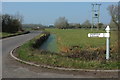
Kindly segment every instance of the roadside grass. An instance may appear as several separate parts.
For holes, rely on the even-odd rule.
[[[11,33],[1,32],[0,35],[0,37],[4,37],[16,34],[19,34],[21,32],[13,33],[15,34]]]
[[[26,32],[6,33],[6,32],[2,32],[0,33],[0,37],[9,37],[9,36],[16,36],[16,35],[19,35],[25,33]],[[27,32],[27,31],[26,31]]]
[[[12,35],[14,34],[2,32],[0,33],[0,37],[4,37],[7,36]]]
[[[4,37],[12,35],[19,34],[21,32],[13,33],[7,33],[3,32],[2,35],[2,37]]]
[[[33,62],[37,64],[41,64],[53,66],[58,67],[72,68],[81,69],[118,69],[118,68],[120,65],[120,64],[118,61],[114,61],[110,60],[108,61],[104,60],[106,61],[101,61],[93,60],[89,61],[83,60],[79,58],[70,58],[61,54],[57,53],[52,53],[48,51],[44,51],[33,48],[32,46],[38,38],[39,38],[45,34],[42,34],[29,41],[24,44],[16,50],[16,53],[18,53],[18,56],[16,56],[23,60]]]
[[[2,33],[0,31],[0,37],[2,37]]]

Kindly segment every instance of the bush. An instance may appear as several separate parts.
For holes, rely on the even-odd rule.
[[[4,32],[11,33],[15,33],[19,31],[20,31],[22,26],[21,27],[21,22],[17,19],[10,15],[6,14],[4,15],[2,15],[2,31]]]
[[[97,60],[104,61],[105,60],[106,52],[106,48],[104,47],[94,48],[82,49],[81,50],[79,46],[75,46],[77,47],[71,47],[73,48],[69,49],[69,53],[71,54],[67,54],[67,57],[72,58],[80,58],[82,60],[89,60],[87,61],[92,60]],[[110,55],[111,57],[112,55],[111,60],[116,60],[117,62],[118,58],[117,60],[118,56],[117,58],[118,53],[116,49],[114,48],[117,48],[117,44],[116,44],[112,46],[111,45],[110,51]]]

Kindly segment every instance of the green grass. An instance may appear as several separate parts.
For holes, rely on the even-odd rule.
[[[48,51],[43,51],[36,49],[32,47],[32,43],[33,45],[37,39],[43,35],[45,34],[42,34],[38,36],[22,45],[22,46],[18,48],[16,52],[18,53],[18,57],[24,60],[33,62],[39,64],[43,64],[52,66],[61,67],[71,68],[82,69],[118,69],[118,66],[120,66],[120,63],[116,61],[108,60],[110,61],[100,61],[94,60],[88,61],[82,60],[78,58],[70,58],[65,56],[58,53],[52,53]]]
[[[0,31],[0,37],[2,37],[2,33]]]
[[[90,38],[87,36],[89,32],[90,33],[102,33],[104,32],[105,34],[105,31],[101,30],[97,31],[98,30],[93,30],[93,31],[86,29],[63,29],[65,30],[61,29],[45,29],[48,31],[52,33],[56,34],[57,38],[58,48],[59,46],[60,50],[66,48],[66,49],[71,47],[74,46],[80,46],[82,48],[87,48],[92,47],[92,48],[105,46],[106,44],[106,38]],[[115,31],[111,31],[111,36],[110,41],[111,45],[115,43],[115,41],[116,43],[118,39],[117,38],[117,32]]]
[[[8,36],[13,34],[2,32],[0,33],[0,37],[3,37]]]
[[[31,31],[33,29],[30,27],[24,27],[22,28],[26,31]]]
[[[2,38],[3,37],[9,36],[14,34],[11,33],[7,33],[3,32],[2,34]]]

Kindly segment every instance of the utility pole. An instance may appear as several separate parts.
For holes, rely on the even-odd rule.
[[[91,31],[94,27],[95,23],[98,24],[100,23],[100,8],[101,4],[99,4],[95,3],[97,4],[92,4],[92,24]],[[98,31],[99,27],[97,24],[97,29]]]

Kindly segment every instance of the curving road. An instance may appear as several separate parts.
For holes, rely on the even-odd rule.
[[[50,69],[42,68],[37,68],[33,66],[28,66],[30,65],[23,64],[14,60],[15,59],[12,59],[9,53],[12,50],[18,46],[29,40],[38,35],[42,32],[39,31],[34,31],[28,34],[18,36],[4,39],[2,41],[2,77],[5,78],[64,78],[62,77],[67,78],[84,78],[88,77],[90,78],[97,77],[99,76],[100,78],[100,74],[92,73],[94,74],[92,74],[88,72],[82,72],[66,71],[62,71]],[[104,77],[106,77],[105,75]]]

